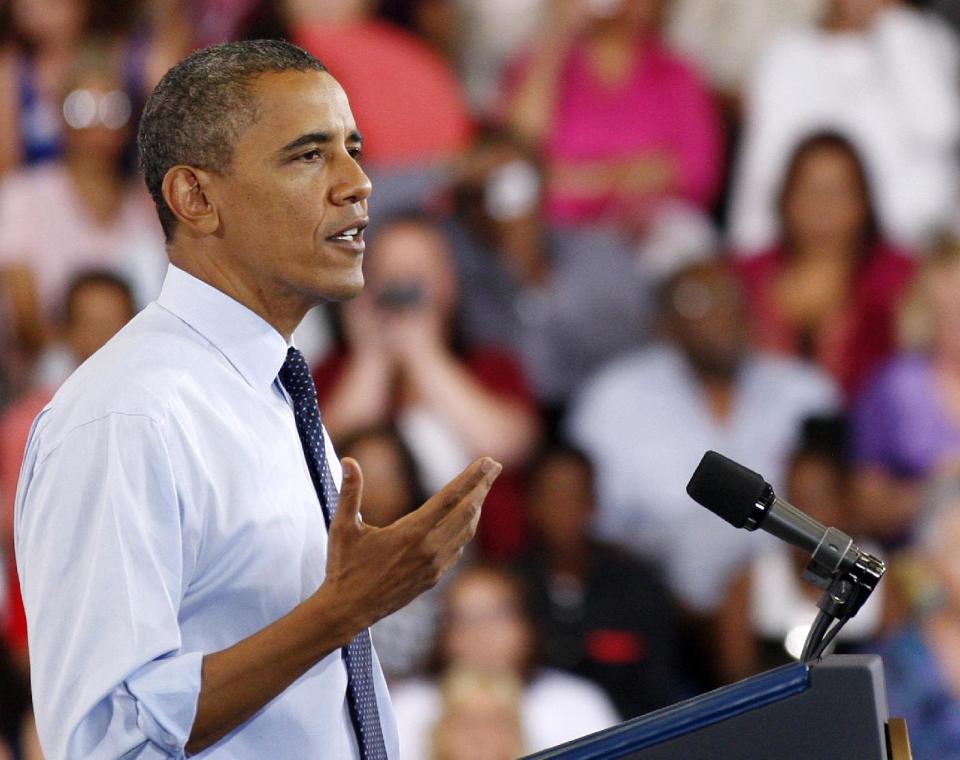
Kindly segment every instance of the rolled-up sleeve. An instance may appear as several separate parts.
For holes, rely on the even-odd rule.
[[[28,624],[35,712],[41,743],[48,760],[67,758],[181,758],[196,714],[203,653],[182,651],[178,618],[185,581],[181,505],[177,495],[171,460],[159,423],[148,416],[113,414],[79,425],[52,441],[45,433],[43,414],[34,425],[22,470],[15,515],[17,561]]]

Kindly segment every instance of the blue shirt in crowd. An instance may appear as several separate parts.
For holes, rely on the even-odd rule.
[[[913,756],[919,760],[960,760],[960,700],[946,682],[936,654],[927,643],[921,627],[917,625],[909,625],[891,635],[874,649],[883,659],[890,715],[906,719]]]

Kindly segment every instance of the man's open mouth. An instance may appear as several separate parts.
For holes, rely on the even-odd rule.
[[[367,225],[367,220],[362,220],[349,227],[343,229],[330,236],[326,239],[337,242],[344,242],[353,243],[363,241],[363,232]]]

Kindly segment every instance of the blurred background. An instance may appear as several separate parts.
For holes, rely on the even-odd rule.
[[[364,167],[374,183],[364,293],[350,303],[309,313],[296,338],[312,363],[326,424],[341,454],[355,456],[364,468],[366,519],[384,526],[415,507],[474,457],[487,453],[505,463],[464,563],[438,587],[374,627],[374,640],[392,685],[405,759],[504,760],[582,735],[797,658],[819,593],[798,581],[807,559],[764,535],[738,533],[689,500],[683,489],[705,449],[715,449],[765,475],[780,495],[887,560],[889,576],[836,643],[837,650],[883,653],[892,714],[907,717],[917,758],[960,759],[960,5],[957,0],[146,0],[0,0],[0,708],[0,759],[41,758],[30,713],[28,646],[12,553],[13,498],[28,427],[63,379],[157,295],[166,266],[161,229],[137,171],[134,138],[143,101],[164,72],[192,49],[227,40],[282,36],[312,51],[345,87],[365,141]]]

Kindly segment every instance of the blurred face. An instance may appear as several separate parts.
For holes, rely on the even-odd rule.
[[[925,275],[928,295],[933,317],[934,338],[933,342],[934,352],[942,357],[954,360],[960,360],[960,267],[940,269]]]
[[[530,647],[530,633],[511,588],[501,579],[487,574],[468,571],[458,578],[448,590],[448,624],[444,645],[446,660],[454,665],[476,668],[482,670],[518,673],[525,663]]]
[[[672,289],[667,306],[667,316],[671,334],[695,371],[704,376],[727,379],[733,376],[740,364],[746,349],[747,333],[742,297],[738,285],[731,274],[721,266],[694,269],[679,279]]]
[[[547,548],[560,550],[579,546],[586,539],[589,522],[593,512],[594,502],[589,475],[581,462],[571,457],[558,457],[545,463],[535,477],[530,495],[528,512],[534,528]]]
[[[371,185],[358,162],[362,141],[342,87],[327,72],[287,72],[260,75],[250,87],[258,100],[259,119],[236,140],[230,170],[224,175],[212,174],[209,189],[219,216],[219,266],[223,279],[241,283],[249,305],[274,324],[280,321],[299,320],[308,309],[320,303],[350,298],[360,292],[364,283],[361,266],[365,247],[363,237]]]
[[[86,20],[89,4],[83,0],[12,0],[12,12],[14,25],[26,38],[39,45],[49,44],[53,42],[62,42],[73,39],[79,35]]]
[[[586,0],[586,4],[591,14],[593,28],[599,31],[631,31],[635,33],[642,33],[656,30],[660,25],[663,6],[663,0]]]
[[[798,245],[850,246],[860,242],[868,217],[868,209],[859,180],[855,159],[845,151],[834,147],[822,147],[810,151],[801,160],[791,186],[786,195],[784,206],[784,223],[788,237]]]
[[[933,553],[933,564],[947,593],[949,605],[955,610],[960,610],[960,553],[956,548],[960,543],[960,504],[955,504],[951,514],[940,522],[937,547]]]
[[[131,102],[118,79],[97,75],[88,75],[78,79],[74,87],[64,98],[62,112],[67,129],[65,135],[67,155],[98,158],[107,164],[114,164],[122,153],[130,137]]]
[[[391,524],[415,506],[404,473],[402,458],[395,442],[386,436],[370,436],[360,440],[353,446],[341,453],[354,457],[360,463],[363,473],[363,501],[362,512],[364,522],[377,527],[384,527]]]
[[[466,155],[459,168],[459,177],[456,191],[461,215],[475,237],[499,249],[498,253],[509,255],[539,244],[542,239],[542,200],[543,180],[540,169],[516,146],[507,142],[496,142],[480,145]]]
[[[374,293],[382,306],[401,305],[400,301],[406,301],[406,305],[430,309],[447,319],[452,313],[456,304],[456,282],[446,242],[439,233],[428,227],[417,224],[399,223],[381,230],[377,235],[374,252],[369,261],[368,271]]]
[[[130,302],[124,292],[113,286],[102,283],[91,283],[78,290],[74,296],[65,337],[71,352],[79,363],[84,361],[101,347],[132,318]]]
[[[801,456],[794,461],[788,477],[788,500],[800,509],[825,525],[842,528],[844,490],[840,475],[836,468],[822,458],[814,456]]]
[[[852,31],[865,31],[869,25],[880,10],[891,4],[891,0],[833,0],[830,8],[834,24],[841,29]]]
[[[373,0],[286,0],[282,3],[284,16],[290,25],[309,22],[314,23],[341,24],[356,22],[361,20],[370,14]]]

